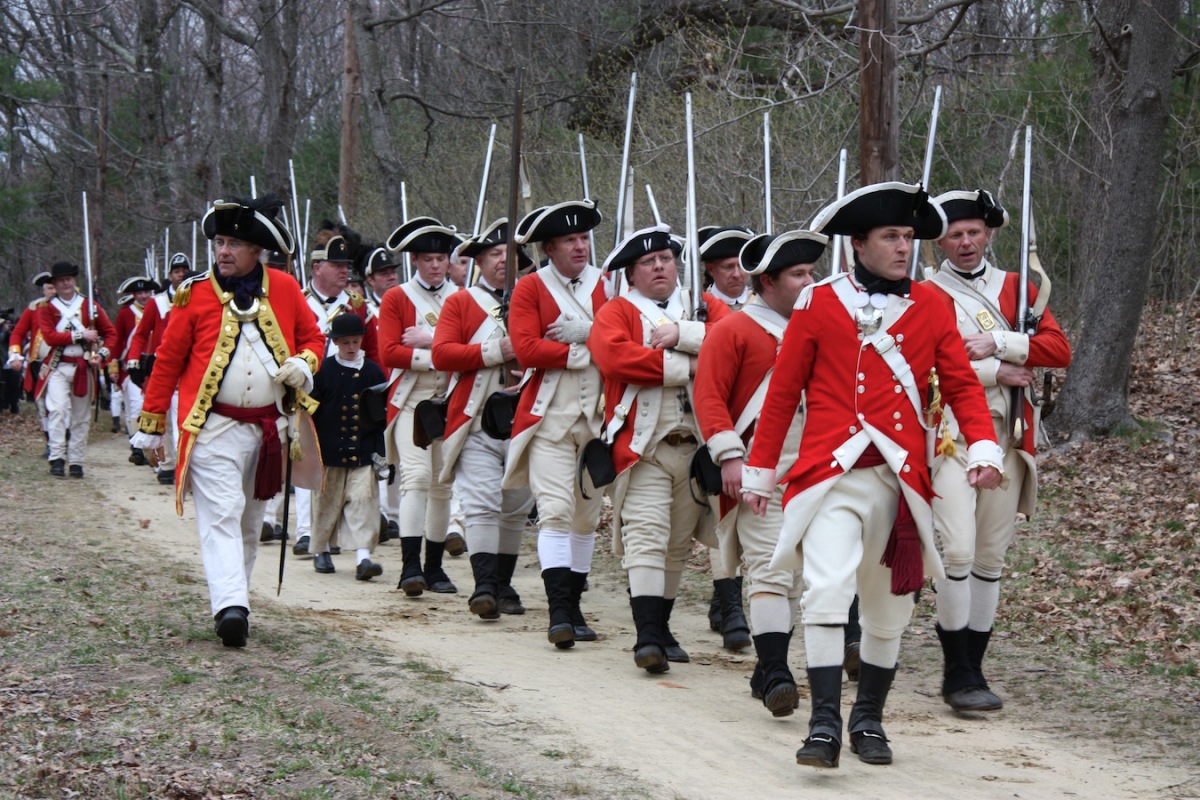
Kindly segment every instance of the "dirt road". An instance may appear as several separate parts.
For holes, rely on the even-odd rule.
[[[545,642],[545,602],[531,541],[519,564],[515,583],[529,609],[528,615],[484,623],[466,612],[470,583],[467,558],[448,559],[448,572],[463,592],[408,599],[395,589],[400,567],[398,542],[390,542],[376,552],[385,574],[369,584],[354,581],[352,555],[335,556],[337,575],[316,575],[309,560],[288,556],[282,595],[275,599],[278,545],[263,548],[253,577],[254,604],[278,604],[317,623],[355,632],[404,661],[418,660],[446,670],[464,687],[460,706],[438,709],[441,716],[505,769],[561,787],[562,796],[676,798],[923,798],[1200,797],[1200,778],[1169,749],[1156,752],[1152,725],[1131,733],[1131,744],[1119,744],[1091,729],[1092,719],[1059,718],[1043,709],[1024,679],[1040,666],[1010,658],[992,684],[1008,702],[1001,713],[954,716],[937,696],[935,641],[918,625],[907,635],[885,723],[897,757],[892,767],[864,766],[846,748],[839,770],[797,767],[792,756],[806,733],[807,699],[795,716],[774,720],[748,692],[753,655],[729,655],[708,628],[701,601],[692,599],[679,605],[671,626],[693,660],[653,677],[634,667],[629,649],[634,637],[622,573],[612,569],[593,574],[584,609],[602,640],[562,652]],[[202,579],[194,517],[176,518],[169,488],[154,485],[145,469],[128,466],[122,440],[96,442],[89,453],[89,483],[120,510],[110,517],[114,531],[153,554],[179,561]],[[802,675],[802,652],[793,653],[792,668]],[[854,684],[846,684],[843,707],[848,709]]]

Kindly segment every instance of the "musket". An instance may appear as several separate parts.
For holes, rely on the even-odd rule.
[[[401,180],[400,187],[402,224],[408,222],[408,211],[406,187],[406,183]],[[402,261],[403,281],[408,282],[412,276],[411,256],[407,251],[402,254]],[[342,211],[339,205],[339,213]]]
[[[832,275],[840,273],[844,267],[849,268],[843,262],[844,243],[842,235],[833,235],[833,242],[831,268]],[[847,149],[841,148],[839,155],[839,160],[837,184],[837,199],[841,200],[845,196],[847,163]]]
[[[164,229],[164,254],[162,279],[165,281],[166,277],[169,272],[170,252],[169,240],[170,241],[169,227]]]
[[[645,184],[645,190],[647,197],[648,203],[657,226],[662,224],[662,218],[658,209],[653,191],[650,184]]]
[[[590,199],[590,191],[585,150],[583,134],[579,132],[578,141],[583,197],[585,200]],[[595,238],[589,235],[590,263],[594,265],[598,265],[595,244]]]
[[[763,113],[764,180],[764,234],[773,234],[772,195],[771,170],[770,111]]]
[[[519,264],[516,228],[519,210],[519,199],[521,192],[521,169],[523,122],[523,68],[517,67],[515,79],[514,106],[512,128],[508,215],[508,242],[506,248],[504,288],[500,305],[500,313],[503,323],[507,326],[509,309],[516,281]],[[515,380],[513,364],[505,364],[503,372],[505,388],[512,386]]]
[[[1026,126],[1025,134],[1024,185],[1022,199],[1022,215],[1017,315],[1015,330],[1030,336],[1036,332],[1037,322],[1030,311],[1029,292],[1030,249],[1032,240],[1031,191],[1032,126]],[[1023,387],[1013,386],[1011,390],[1011,423],[1012,443],[1014,447],[1021,447],[1025,433],[1025,405],[1026,399]]]
[[[637,72],[632,72],[631,76],[627,107],[627,111],[618,189],[617,207],[614,222],[615,227],[614,248],[620,244],[623,238],[623,224],[625,217],[625,209],[627,189],[629,174],[633,118],[637,86]],[[618,270],[613,272],[613,297],[621,294],[622,271]]]
[[[293,160],[289,158],[289,175],[291,192],[293,223],[293,229],[298,236],[301,230],[301,223],[299,214],[298,195]]]
[[[251,199],[257,199],[256,181],[255,176],[251,175],[249,179]]]
[[[701,298],[702,284],[699,256],[698,229],[695,172],[692,97],[689,91],[685,96],[685,114],[687,165],[687,184],[685,233],[686,239],[688,273],[690,277],[691,288],[690,297],[690,319],[698,321],[706,321],[707,313]]]
[[[931,174],[942,88],[939,84],[935,89],[935,95],[931,114],[929,131],[926,146],[921,185],[924,190],[928,191]],[[918,279],[919,270],[920,250],[914,245],[909,273],[910,279],[914,280]]]
[[[87,193],[83,191],[82,197],[83,248],[87,281],[87,302],[84,307],[90,306],[89,317],[89,328],[96,329],[97,310],[94,291],[94,281],[92,265]],[[93,406],[93,424],[98,420],[100,404],[100,382],[101,378],[98,368],[92,367],[95,384],[95,394]],[[88,346],[89,352],[94,352],[94,346]]]
[[[311,199],[306,197],[305,207],[305,211],[303,229],[303,234],[297,245],[297,256],[307,252],[307,236],[309,228],[309,221],[311,205]]]
[[[489,137],[486,152],[472,233],[472,235],[479,235],[483,219],[487,188],[490,177],[491,164],[497,127],[494,122],[490,128]]]
[[[197,224],[195,220],[192,221],[192,241],[191,256],[190,269],[193,270],[196,268],[197,246]]]
[[[626,200],[626,191],[629,175],[633,117],[637,86],[637,73],[633,72],[631,78],[627,106],[627,111],[618,189],[618,200],[615,218],[616,230],[614,240],[614,248],[619,245],[624,237],[625,233],[622,229],[624,219]]]

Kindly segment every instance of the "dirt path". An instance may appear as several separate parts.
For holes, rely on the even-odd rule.
[[[278,604],[345,631],[355,631],[405,661],[419,660],[449,671],[453,679],[474,687],[459,708],[438,709],[446,724],[456,726],[506,769],[562,787],[563,796],[682,798],[806,797],[920,798],[1200,797],[1200,780],[1184,766],[1143,746],[1118,746],[1073,719],[1056,719],[1039,710],[1036,698],[1022,697],[1012,671],[993,683],[1009,702],[1004,712],[970,717],[953,715],[936,695],[937,680],[927,663],[918,669],[909,653],[890,697],[886,725],[896,753],[895,765],[870,768],[845,749],[840,770],[820,770],[797,767],[792,757],[804,736],[807,700],[795,716],[775,720],[748,693],[753,657],[726,654],[695,601],[678,608],[671,626],[694,660],[652,677],[635,668],[629,651],[634,635],[621,573],[594,574],[584,608],[602,640],[560,652],[545,642],[545,601],[532,548],[520,561],[515,582],[531,613],[490,623],[479,621],[465,610],[470,583],[467,558],[448,559],[447,570],[463,593],[407,599],[394,588],[399,572],[399,543],[391,542],[376,553],[385,575],[370,584],[354,581],[352,555],[335,556],[337,575],[317,575],[308,560],[288,556],[282,595],[275,599],[278,546],[262,550],[253,580],[255,604]],[[89,453],[89,484],[130,515],[119,532],[156,555],[178,560],[202,579],[193,515],[176,519],[169,489],[153,484],[147,471],[124,463],[128,451],[117,438],[95,442]],[[906,640],[902,663],[914,640],[928,635],[915,630]],[[798,671],[803,654],[794,652],[791,662]]]

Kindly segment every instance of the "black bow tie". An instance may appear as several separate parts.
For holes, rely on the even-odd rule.
[[[985,266],[974,272],[968,273],[955,269],[954,271],[959,277],[965,281],[973,281],[984,276],[987,267]]]
[[[656,301],[656,305],[665,311],[669,305],[669,301]]]
[[[903,296],[909,294],[911,287],[911,280],[907,277],[897,280],[889,280],[876,275],[868,270],[860,263],[856,263],[854,271],[854,279],[868,294],[891,294]]]
[[[441,289],[444,284],[444,282],[435,287],[428,286],[418,281],[418,285],[426,291],[430,293],[437,293]]]

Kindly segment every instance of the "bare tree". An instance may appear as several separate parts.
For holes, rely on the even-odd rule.
[[[1168,112],[1170,83],[1180,46],[1174,27],[1180,15],[1180,0],[1108,0],[1096,4],[1092,48],[1094,79],[1089,120],[1091,156],[1083,185],[1083,221],[1079,250],[1084,272],[1080,292],[1082,306],[1088,310],[1053,422],[1055,428],[1074,437],[1105,434],[1133,422],[1127,405],[1132,350],[1146,293],[1157,218],[1157,199],[1164,176],[1161,163]]]

